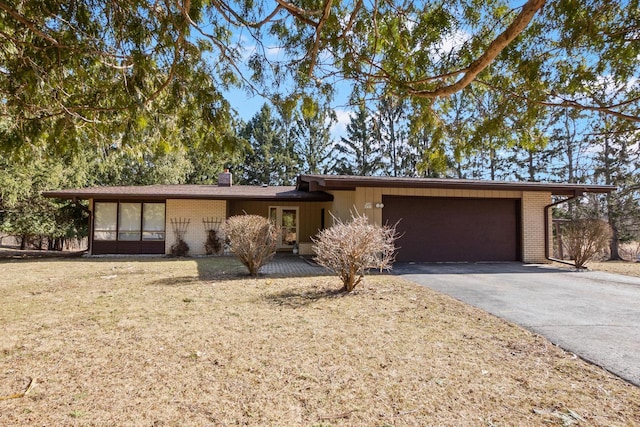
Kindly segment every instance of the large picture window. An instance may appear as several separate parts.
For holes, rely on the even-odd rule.
[[[94,206],[94,239],[97,240],[112,241],[116,240],[117,220],[118,203],[96,202]]]
[[[139,241],[141,237],[141,213],[142,203],[120,203],[119,208],[118,240],[125,241]]]
[[[94,229],[93,236],[95,241],[163,241],[165,237],[165,203],[120,202],[94,202]]]
[[[144,203],[143,208],[143,227],[142,240],[165,240],[165,205],[162,203]]]

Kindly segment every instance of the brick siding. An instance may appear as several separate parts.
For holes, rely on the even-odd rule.
[[[522,251],[523,261],[529,263],[543,263],[548,262],[545,257],[545,230],[544,207],[551,203],[551,194],[544,192],[522,192]],[[551,235],[549,230],[548,236]]]
[[[189,246],[189,255],[200,255],[206,253],[204,246],[207,236],[203,222],[203,218],[211,218],[218,219],[223,222],[226,218],[227,205],[225,200],[199,200],[177,199],[170,199],[166,201],[166,235],[165,252],[170,254],[170,247],[176,242],[171,223],[171,219],[189,219],[190,221],[184,240]]]

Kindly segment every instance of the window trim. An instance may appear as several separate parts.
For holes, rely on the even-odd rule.
[[[93,241],[104,243],[132,243],[136,242],[141,243],[153,243],[166,242],[166,200],[155,200],[97,200],[93,199],[92,226],[92,231],[91,236]],[[109,230],[96,229],[95,222],[96,204],[116,204],[116,208],[115,229]],[[120,225],[121,205],[126,203],[140,204],[139,226],[139,230],[135,231],[124,230],[120,231]],[[163,230],[144,230],[144,219],[145,205],[152,204],[163,205]],[[139,233],[139,237],[134,240],[120,239],[120,232],[135,232]],[[107,232],[115,234],[115,239],[106,239],[96,238],[96,232]],[[157,234],[162,236],[162,238],[144,238],[145,232]]]

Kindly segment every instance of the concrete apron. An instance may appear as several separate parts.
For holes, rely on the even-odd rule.
[[[543,265],[527,265],[516,263],[481,263],[475,264],[457,263],[453,264],[399,264],[394,267],[394,273],[414,282],[450,296],[526,328],[547,338],[555,344],[607,370],[640,387],[640,278],[599,272],[566,270]]]

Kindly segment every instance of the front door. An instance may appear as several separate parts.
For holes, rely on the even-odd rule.
[[[277,246],[278,249],[289,249],[294,247],[298,242],[298,211],[299,207],[281,206],[271,206],[269,209],[269,218],[272,223],[280,227],[281,231]]]

